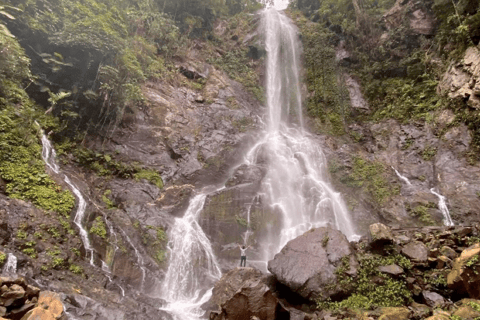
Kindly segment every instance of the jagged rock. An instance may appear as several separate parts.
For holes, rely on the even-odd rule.
[[[437,308],[442,307],[445,303],[445,299],[439,294],[435,292],[429,291],[423,291],[422,294],[424,300],[427,305],[433,308]]]
[[[397,0],[394,6],[388,12],[384,14],[383,19],[388,29],[397,28],[403,23],[406,15],[409,22],[410,30],[417,34],[426,35],[432,35],[435,29],[435,17],[422,6],[418,2],[401,0]]]
[[[12,284],[0,297],[0,302],[3,306],[7,307],[14,306],[18,306],[22,304],[26,299],[25,294],[25,290],[20,285],[14,284]]]
[[[411,240],[410,238],[404,235],[397,235],[399,236],[395,236],[395,242],[398,244],[404,244],[410,242]]]
[[[27,303],[18,308],[14,309],[11,310],[8,315],[10,319],[15,320],[20,320],[24,315],[35,307],[35,303]]]
[[[390,227],[387,226],[381,223],[376,223],[369,226],[370,240],[371,238],[370,246],[373,251],[383,251],[387,245],[392,244],[394,239],[391,231]]]
[[[201,103],[205,102],[205,98],[201,95],[197,95],[195,98],[195,101]]]
[[[453,316],[459,317],[461,319],[465,319],[472,320],[476,318],[480,317],[480,311],[476,310],[477,309],[472,308],[472,306],[467,303],[464,303],[462,300],[462,304],[453,314]],[[468,299],[469,301],[467,302],[474,302],[478,304],[480,301],[472,300]]]
[[[413,314],[411,315],[416,319],[424,319],[431,313],[431,309],[426,305],[414,302],[410,305],[409,309],[412,310]]]
[[[437,260],[437,264],[436,268],[438,269],[442,269],[446,266],[451,266],[452,264],[452,260],[445,256],[438,256],[436,262]]]
[[[404,273],[404,269],[399,266],[395,264],[391,264],[393,265],[383,266],[379,266],[378,269],[381,272],[393,275],[393,276],[397,276]]]
[[[413,241],[404,246],[401,251],[403,254],[412,260],[419,262],[426,262],[428,259],[428,255],[429,251],[427,247],[421,242],[417,241]]]
[[[465,64],[452,64],[444,75],[442,80],[439,85],[439,92],[448,94],[449,97],[453,99],[459,98],[460,99],[468,99],[467,103],[471,108],[478,109],[480,108],[480,101],[478,84],[480,83],[480,50],[475,47],[469,47],[466,51],[463,60]],[[472,82],[477,85],[472,86]]]
[[[478,299],[480,298],[480,266],[475,263],[468,265],[475,259],[479,260],[480,252],[480,245],[478,243],[462,251],[462,252],[459,258],[455,259],[452,270],[447,277],[447,282],[449,287],[455,290],[459,293],[467,293],[471,298]]]
[[[369,226],[370,235],[373,242],[374,241],[386,241],[393,242],[393,236],[390,227],[387,226],[381,223],[377,223]]]
[[[382,308],[380,317],[377,319],[382,320],[405,320],[409,319],[411,312],[410,310],[405,307],[393,307],[389,308]]]
[[[357,271],[358,263],[355,257],[351,246],[347,239],[340,231],[324,227],[324,228],[313,229],[287,243],[283,249],[274,258],[268,262],[268,269],[279,281],[287,286],[293,291],[310,300],[325,299],[340,294],[348,292],[352,288],[336,286],[337,278],[335,274],[335,270],[342,265],[342,259],[347,258],[349,262],[348,266],[347,273],[351,275],[355,275]]]
[[[451,319],[450,317],[450,313],[447,312],[439,309],[437,309],[433,311],[433,315],[432,316],[425,319],[426,320],[447,320]]]
[[[440,248],[440,252],[442,255],[447,257],[452,260],[458,257],[458,255],[455,250],[447,246],[444,246]]]
[[[60,319],[64,311],[63,304],[62,302],[59,294],[54,292],[46,291],[45,291],[40,292],[40,293],[37,305],[42,308],[47,309],[52,314],[55,319]]]
[[[250,319],[255,316],[261,319],[273,320],[281,318],[281,314],[288,316],[289,312],[282,306],[271,290],[268,285],[269,277],[258,270],[251,268],[236,268],[223,276],[215,285],[210,301],[202,307],[207,310],[216,307],[220,309],[219,311],[210,313],[210,319],[221,320],[237,320]]]

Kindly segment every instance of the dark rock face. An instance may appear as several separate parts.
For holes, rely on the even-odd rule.
[[[289,313],[282,305],[269,287],[270,277],[255,269],[249,268],[237,268],[224,275],[216,284],[213,291],[211,300],[202,308],[209,310],[217,308],[220,310],[211,313],[210,319],[219,320],[233,319],[237,320],[252,319],[256,317],[260,319],[272,320],[279,319],[289,319]]]
[[[422,262],[426,262],[428,259],[428,255],[429,251],[427,247],[421,242],[415,241],[417,242],[411,242],[406,245],[402,248],[402,253],[409,258],[415,261]]]
[[[350,268],[347,272],[352,275],[356,274],[356,269],[358,265],[351,246],[345,236],[339,231],[328,228],[320,228],[311,230],[291,241],[268,263],[268,269],[279,281],[287,286],[293,291],[310,300],[323,299],[344,293],[349,289],[331,285],[336,283],[335,269],[341,265],[343,260],[346,259]]]
[[[432,308],[441,307],[444,305],[445,301],[445,300],[442,296],[435,292],[429,291],[424,291],[423,290],[422,295],[426,304]]]

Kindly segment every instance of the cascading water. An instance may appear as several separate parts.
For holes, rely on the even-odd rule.
[[[93,267],[94,264],[93,249],[90,244],[87,231],[83,227],[83,219],[85,214],[86,206],[86,202],[83,196],[79,190],[70,180],[67,175],[63,175],[64,180],[70,187],[72,191],[78,199],[78,207],[74,219],[74,223],[79,229],[80,234],[85,250],[90,253],[90,263]],[[41,129],[42,153],[42,157],[47,165],[55,174],[60,175],[60,169],[56,161],[56,153],[49,140]]]
[[[198,223],[197,219],[204,205],[207,194],[200,194],[191,199],[189,206],[183,218],[176,218],[173,226],[170,230],[168,248],[170,252],[169,265],[165,278],[163,286],[164,298],[169,304],[163,310],[168,311],[178,319],[184,320],[191,319],[198,319],[204,312],[199,307],[209,299],[211,295],[211,289],[206,291],[205,288],[211,288],[216,280],[221,278],[221,272],[209,240]]]
[[[397,169],[396,169],[392,166],[391,168],[395,171],[396,175],[402,180],[409,186],[413,186],[412,185],[409,179],[406,177],[400,174]]]
[[[446,226],[454,226],[453,220],[451,218],[448,208],[446,204],[446,198],[442,195],[436,192],[435,191],[433,187],[431,190],[430,188],[430,192],[439,198],[439,203],[438,203],[440,211],[441,211],[444,217],[444,219],[443,221]]]
[[[448,208],[446,204],[446,198],[440,194],[436,192],[435,192],[434,188],[431,188],[430,191],[433,194],[438,197],[439,201],[438,204],[440,211],[441,211],[444,218],[443,221],[445,226],[454,226],[453,220],[451,218]],[[398,177],[402,180],[411,188],[412,184],[409,180],[409,179],[402,175],[393,167],[392,168],[396,173]]]
[[[11,253],[8,253],[6,262],[3,269],[3,273],[10,274],[15,274],[17,271],[17,257]]]
[[[273,9],[266,9],[263,14],[263,26],[267,55],[267,75],[266,88],[268,115],[266,132],[263,138],[251,149],[246,158],[247,165],[267,160],[268,172],[262,183],[262,191],[267,202],[282,215],[282,229],[278,237],[278,230],[272,230],[267,244],[263,246],[265,260],[272,258],[288,241],[315,227],[331,225],[342,231],[351,240],[358,239],[347,209],[339,193],[335,192],[329,184],[326,171],[327,161],[320,147],[303,128],[301,87],[300,80],[300,46],[297,28],[285,15]]]

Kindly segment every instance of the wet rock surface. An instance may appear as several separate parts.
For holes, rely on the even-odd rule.
[[[347,293],[350,288],[346,287],[330,286],[338,281],[334,270],[340,266],[344,258],[349,261],[349,274],[355,275],[358,264],[348,241],[344,235],[339,231],[327,228],[318,228],[309,231],[303,235],[287,243],[283,249],[268,264],[268,270],[282,283],[303,297],[314,301],[318,299],[326,299],[333,296]]]
[[[270,289],[272,278],[253,268],[236,268],[223,276],[216,284],[213,290],[212,297],[206,306],[202,307],[208,310],[219,309],[210,314],[210,319],[215,320],[222,320],[233,319],[237,320],[257,318],[270,320],[279,319],[288,319],[289,313],[276,297],[274,292]]]

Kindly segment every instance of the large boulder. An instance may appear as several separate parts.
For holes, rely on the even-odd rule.
[[[462,252],[459,258],[455,259],[452,270],[447,277],[447,282],[449,287],[455,290],[459,293],[468,294],[470,298],[480,299],[480,245],[478,243],[462,251]]]
[[[428,259],[429,250],[422,242],[416,241],[414,241],[407,244],[403,247],[401,252],[406,256],[412,260],[418,262],[426,262]]]
[[[346,237],[340,231],[324,227],[316,229],[313,229],[287,243],[283,249],[268,264],[268,270],[282,283],[303,297],[314,301],[318,299],[324,300],[330,297],[340,295],[347,294],[350,289],[346,286],[337,285],[337,276],[335,272],[338,268],[342,267],[347,274],[352,275],[356,274],[358,263],[355,257],[351,246]]]
[[[210,301],[202,307],[207,310],[213,310],[209,319],[222,320],[228,319],[233,320],[253,319],[256,317],[260,319],[272,320],[281,318],[281,314],[288,316],[288,312],[275,296],[269,285],[271,277],[264,274],[259,270],[251,268],[236,268],[227,273],[215,284]]]

